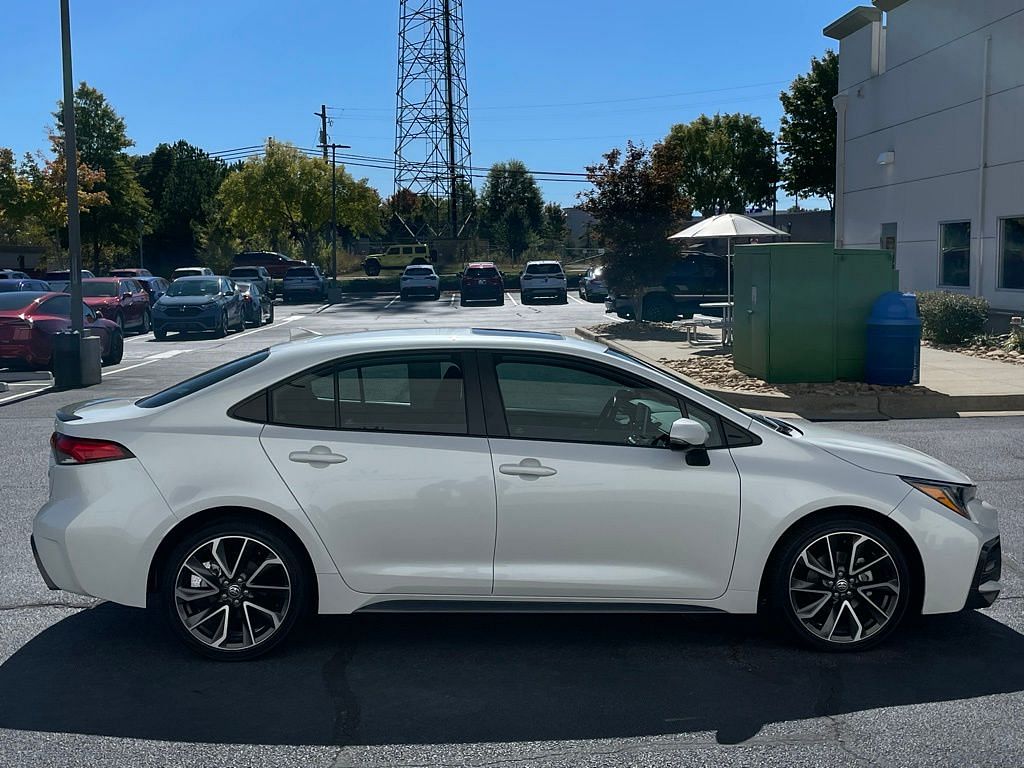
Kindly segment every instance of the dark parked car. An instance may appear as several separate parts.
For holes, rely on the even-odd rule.
[[[578,288],[580,298],[588,302],[603,301],[608,297],[608,288],[603,276],[604,270],[604,266],[596,266],[590,268],[584,275],[580,277]]]
[[[110,270],[108,275],[116,277],[126,277],[135,278],[152,276],[152,273],[148,269],[142,268],[120,268]]]
[[[66,294],[50,292],[10,292],[0,294],[0,366],[27,367],[33,369],[44,369],[52,367],[55,334],[70,329],[71,297]],[[88,306],[82,304],[84,327],[101,338],[102,362],[107,365],[119,364],[123,355],[123,336],[120,328],[111,321],[97,316]]]
[[[83,301],[97,314],[118,324],[123,331],[135,330],[141,333],[148,333],[151,325],[151,306],[149,296],[136,279],[108,277],[83,279],[82,284]]]
[[[0,292],[16,292],[23,291],[46,292],[53,290],[47,282],[41,280],[12,278],[8,279],[0,280]]]
[[[149,295],[151,306],[165,293],[170,283],[164,278],[157,276],[141,276],[136,279],[142,287]]]
[[[294,260],[280,253],[257,251],[248,251],[236,255],[233,262],[235,266],[264,266],[273,278],[282,280],[290,267],[308,266],[308,262],[301,260]]]
[[[660,284],[646,289],[643,300],[643,316],[646,321],[669,322],[679,317],[688,317],[700,311],[699,304],[707,302],[727,301],[727,262],[726,257],[704,252],[694,251],[682,253]],[[610,294],[605,303],[605,312],[615,312],[620,318],[632,318],[636,314],[630,297]],[[705,314],[721,314],[714,311]]]
[[[326,280],[316,266],[289,267],[282,282],[281,294],[285,302],[302,297],[318,300],[325,298],[326,294]]]
[[[504,283],[502,274],[493,262],[477,262],[468,264],[460,278],[460,305],[465,306],[468,301],[492,301],[499,305],[504,305]]]
[[[230,280],[222,276],[197,276],[179,278],[172,283],[165,294],[153,307],[152,317],[154,337],[162,341],[170,331],[185,332],[213,332],[216,337],[224,337],[229,329],[245,330],[245,315],[243,301]]]
[[[237,266],[231,269],[228,276],[233,280],[242,281],[259,286],[261,294],[272,299],[275,293],[274,280],[265,266]]]
[[[48,282],[56,280],[70,281],[70,270],[56,270],[52,271],[48,271],[43,278]],[[91,271],[82,268],[81,273],[83,279],[96,277]]]
[[[274,322],[274,305],[270,297],[262,293],[257,284],[237,280],[234,285],[242,300],[246,323],[257,327]]]

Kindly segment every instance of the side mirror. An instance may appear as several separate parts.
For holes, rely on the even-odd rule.
[[[670,429],[669,441],[672,449],[684,451],[702,449],[711,435],[704,425],[692,419],[680,418],[673,422]]]

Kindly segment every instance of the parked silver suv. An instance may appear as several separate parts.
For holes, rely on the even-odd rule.
[[[567,281],[560,261],[529,261],[520,276],[521,300],[524,305],[532,303],[536,298],[553,298],[564,304],[568,302],[567,293]]]

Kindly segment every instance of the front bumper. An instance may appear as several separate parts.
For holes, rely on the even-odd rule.
[[[979,555],[977,567],[974,574],[965,607],[969,609],[987,608],[993,604],[1001,590],[1001,549],[1000,538],[997,536],[984,544]]]
[[[152,327],[154,331],[161,332],[175,331],[180,332],[206,332],[216,330],[219,316],[215,315],[208,316],[200,315],[191,317],[176,318],[152,318]]]

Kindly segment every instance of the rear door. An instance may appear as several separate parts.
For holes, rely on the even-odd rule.
[[[491,593],[496,519],[494,482],[476,381],[475,366],[459,352],[418,353],[410,352],[348,359],[294,377],[269,391],[268,423],[260,437],[267,454],[320,534],[347,584],[356,591],[379,594],[483,595]]]

